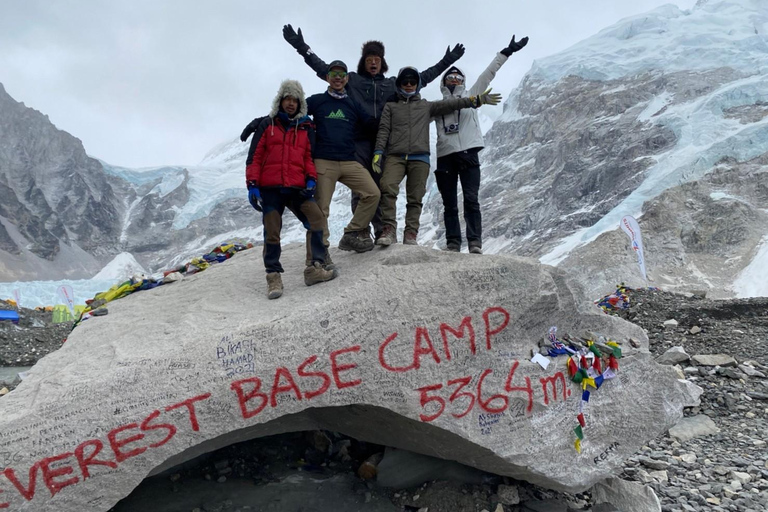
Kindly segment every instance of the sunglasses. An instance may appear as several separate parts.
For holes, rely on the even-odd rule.
[[[404,86],[414,86],[418,85],[418,79],[414,78],[404,78],[400,83]]]
[[[463,76],[459,74],[450,74],[446,76],[446,82],[449,81],[453,81],[459,83],[463,83],[464,81],[464,76]]]
[[[347,76],[347,72],[343,71],[330,71],[328,74],[329,78],[344,78]]]

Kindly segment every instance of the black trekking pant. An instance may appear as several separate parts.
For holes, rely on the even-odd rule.
[[[444,210],[444,219],[447,245],[462,247],[462,238],[457,199],[459,180],[462,186],[464,218],[466,225],[466,238],[470,246],[476,245],[482,247],[482,222],[479,201],[480,169],[477,151],[470,150],[465,152],[459,152],[438,158],[437,170],[435,172],[436,183],[443,200]]]

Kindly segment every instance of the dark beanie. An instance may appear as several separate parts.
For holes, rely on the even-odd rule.
[[[381,59],[381,69],[380,73],[385,74],[388,70],[388,66],[384,57],[385,53],[385,48],[382,42],[373,40],[364,43],[362,47],[360,60],[358,66],[357,74],[367,74],[365,67],[365,58],[370,55],[380,57]]]

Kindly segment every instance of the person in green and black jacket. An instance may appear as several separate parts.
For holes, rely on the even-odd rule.
[[[396,93],[396,77],[392,76],[387,77],[388,65],[385,56],[385,48],[382,42],[373,40],[363,43],[362,52],[356,70],[349,73],[346,89],[349,96],[364,107],[369,115],[379,121],[387,99]],[[320,57],[316,55],[305,41],[300,28],[296,32],[290,24],[283,27],[283,37],[303,57],[305,61],[317,74],[319,78],[326,80],[328,65]],[[436,79],[463,55],[465,50],[463,44],[457,44],[452,48],[448,47],[444,56],[439,62],[420,73],[420,82],[423,87]],[[375,141],[375,133],[368,136],[363,133],[357,133],[355,146],[355,159],[368,170],[375,182],[379,184],[379,175],[373,172],[371,165]],[[380,219],[381,212],[378,208],[372,222],[376,239],[381,234],[382,226]],[[352,202],[352,212],[356,209],[359,197],[353,193]]]

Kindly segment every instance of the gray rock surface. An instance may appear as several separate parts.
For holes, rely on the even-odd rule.
[[[658,364],[673,365],[680,363],[686,362],[690,360],[690,356],[686,353],[684,347],[676,346],[671,348],[664,353],[655,360]]]
[[[331,282],[308,288],[302,282],[304,247],[288,246],[283,253],[285,293],[281,299],[268,302],[259,251],[249,251],[182,282],[133,295],[111,304],[110,315],[91,319],[75,329],[62,348],[39,361],[19,387],[0,400],[0,442],[15,449],[0,480],[1,497],[15,510],[60,511],[106,510],[145,478],[200,454],[247,439],[288,431],[329,429],[363,440],[457,461],[480,469],[561,490],[583,490],[614,473],[646,440],[658,436],[679,420],[683,407],[696,401],[670,368],[655,364],[647,351],[647,339],[638,327],[595,311],[593,304],[581,302],[562,272],[529,260],[503,256],[475,257],[401,245],[373,253],[335,255],[342,276]],[[624,344],[618,378],[605,383],[585,409],[587,424],[582,454],[572,448],[581,388],[571,382],[551,388],[559,367],[545,371],[529,361],[531,352],[553,324],[563,333],[599,332]],[[34,477],[39,484],[33,492],[19,482]],[[642,341],[640,350],[629,347],[629,337]],[[531,409],[527,390],[526,376],[531,381]],[[464,376],[470,384],[458,390]]]
[[[738,365],[737,361],[732,356],[725,354],[710,354],[708,355],[694,355],[691,359],[694,364],[700,366],[711,366],[734,367]]]
[[[687,417],[683,418],[680,422],[673,427],[669,429],[669,435],[679,441],[687,441],[697,437],[715,434],[719,432],[719,428],[715,424],[712,419],[704,415],[696,415],[698,416]]]
[[[598,484],[593,489],[593,497],[595,504],[608,503],[623,512],[661,512],[661,505],[659,500],[652,488],[633,482],[626,481],[618,478],[610,478]]]

